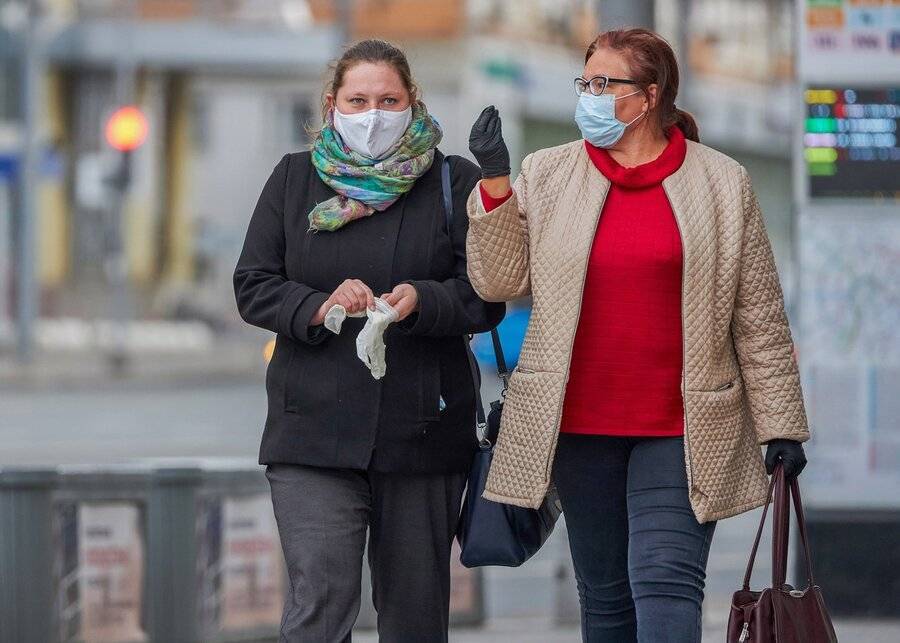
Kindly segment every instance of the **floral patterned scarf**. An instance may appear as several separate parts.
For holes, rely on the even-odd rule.
[[[312,162],[320,178],[339,195],[318,204],[309,214],[310,230],[334,231],[351,221],[385,210],[412,187],[415,181],[429,169],[434,157],[434,150],[442,138],[442,131],[438,121],[428,113],[424,103],[418,101],[413,105],[412,118],[396,149],[386,159],[374,160],[363,156],[346,147],[334,127],[332,110],[328,112],[325,125],[315,142],[312,151]]]

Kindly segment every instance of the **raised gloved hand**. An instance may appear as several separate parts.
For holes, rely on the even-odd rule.
[[[481,168],[483,179],[510,175],[510,157],[508,149],[503,139],[501,123],[498,110],[492,105],[484,109],[471,129],[469,140],[469,148]]]
[[[767,449],[765,459],[766,470],[771,475],[779,461],[783,462],[785,477],[786,480],[790,480],[798,476],[806,465],[807,461],[802,445],[798,442],[792,440],[782,439],[775,439],[767,442]]]

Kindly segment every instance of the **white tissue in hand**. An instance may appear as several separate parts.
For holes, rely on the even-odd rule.
[[[365,313],[368,319],[356,339],[357,353],[359,358],[370,370],[375,379],[380,379],[386,373],[385,346],[383,336],[387,326],[396,321],[398,317],[397,311],[381,298],[375,298],[375,310],[366,309]]]

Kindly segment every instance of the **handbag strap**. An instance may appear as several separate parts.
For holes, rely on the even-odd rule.
[[[791,482],[790,487],[798,523],[798,529],[800,533],[802,543],[807,567],[807,579],[810,586],[814,586],[813,568],[803,508],[800,495],[799,484],[795,477]]]
[[[786,575],[789,539],[790,509],[792,503],[795,513],[807,570],[807,579],[808,586],[814,586],[813,571],[805,521],[799,490],[799,483],[795,476],[788,484],[783,475],[780,481],[776,483],[775,500],[777,531],[773,536],[779,539],[773,542],[773,587],[782,587],[786,581]]]
[[[779,588],[785,584],[786,578],[790,536],[790,520],[791,500],[787,490],[785,477],[782,466],[776,478],[774,496],[772,534],[772,587]]]
[[[480,370],[470,345],[471,336],[467,334],[464,338],[468,359],[476,394],[476,410],[477,434],[480,442],[486,442],[486,418],[483,401],[481,394],[481,384]],[[451,227],[454,211],[452,197],[451,177],[449,155],[442,158],[441,173],[442,194],[447,234],[451,236]],[[504,396],[508,386],[508,380],[509,376],[499,335],[496,328],[490,331],[498,374],[503,384],[503,392]]]
[[[743,590],[749,591],[750,584],[752,573],[766,518],[773,495],[776,480],[776,476],[781,466],[780,463],[770,481],[765,505],[751,551],[744,578],[743,585]]]
[[[497,371],[503,385],[502,394],[504,398],[509,385],[509,374],[498,332],[494,328],[491,332],[491,338],[497,366]]]
[[[783,465],[779,462],[771,478],[766,502],[751,552],[744,578],[743,590],[749,591],[752,572],[768,510],[774,494],[773,539],[773,570],[772,587],[779,588],[785,584],[789,529],[789,513],[792,500],[797,519],[807,570],[807,580],[810,587],[815,584],[804,514],[801,501],[798,482],[795,477],[788,485],[784,477]]]
[[[441,173],[442,195],[444,208],[446,228],[448,236],[451,236],[451,231],[450,229],[453,218],[453,206],[452,197],[451,178],[449,156],[443,156],[441,168]]]
[[[471,374],[475,389],[476,423],[476,435],[481,443],[486,439],[486,418],[482,396],[480,395],[481,385],[480,369],[477,364],[477,360],[472,352],[467,335],[464,339],[466,352]]]

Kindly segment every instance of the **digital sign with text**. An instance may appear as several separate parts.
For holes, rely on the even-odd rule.
[[[810,87],[805,92],[806,114],[803,141],[805,165],[809,182],[809,197],[843,197],[900,199],[900,149],[897,138],[900,119],[900,88],[848,88]]]

